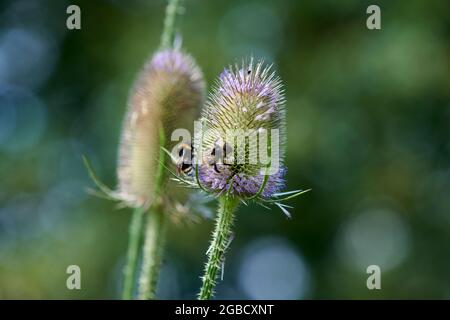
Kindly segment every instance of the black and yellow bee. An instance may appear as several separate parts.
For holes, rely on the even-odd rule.
[[[193,167],[194,149],[192,143],[190,144],[185,143],[181,143],[179,147],[178,148],[178,157],[176,161],[176,163],[177,173],[180,174],[181,172],[187,175],[192,175],[193,171]]]
[[[228,166],[232,164],[227,161],[231,160],[229,158],[232,154],[232,150],[231,146],[227,143],[220,139],[216,142],[214,147],[211,151],[207,161],[209,165],[212,165],[214,169],[217,173],[222,173],[219,169],[219,167],[224,165]]]

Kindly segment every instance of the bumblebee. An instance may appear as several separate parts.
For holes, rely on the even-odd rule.
[[[215,144],[209,155],[207,160],[208,164],[213,166],[214,170],[218,173],[222,173],[219,169],[221,165],[229,166],[232,165],[232,160],[230,163],[230,157],[232,154],[232,149],[230,145],[222,140],[223,139],[219,139]]]
[[[178,148],[178,157],[176,161],[176,163],[177,173],[180,174],[181,172],[187,175],[192,175],[193,171],[193,167],[194,149],[192,143],[190,144],[185,143],[181,143],[179,147]]]

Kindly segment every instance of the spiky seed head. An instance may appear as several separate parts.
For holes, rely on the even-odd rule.
[[[229,192],[243,198],[254,197],[256,194],[267,199],[284,187],[284,176],[286,170],[283,165],[283,160],[285,137],[285,102],[281,80],[276,75],[271,66],[266,65],[261,61],[255,62],[251,59],[239,66],[229,67],[222,72],[213,91],[208,100],[202,112],[202,119],[205,129],[202,141],[202,160],[199,169],[199,180],[206,188],[215,193]],[[279,165],[277,170],[268,174],[265,179],[267,162],[263,163],[260,155],[267,152],[273,165],[275,159]],[[266,133],[267,143],[261,138]],[[263,191],[259,194],[263,185]]]
[[[157,52],[145,65],[138,77],[130,93],[120,141],[117,167],[118,185],[116,196],[130,206],[134,207],[146,205],[151,199],[160,149],[160,128],[168,132],[176,126],[182,126],[181,120],[192,119],[196,111],[203,102],[205,93],[205,86],[202,73],[192,57],[178,50],[168,49]]]

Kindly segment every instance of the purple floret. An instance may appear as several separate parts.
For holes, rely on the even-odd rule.
[[[202,185],[215,192],[220,193],[227,193],[231,186],[231,193],[243,197],[250,197],[258,193],[264,181],[264,175],[261,174],[251,175],[244,173],[237,173],[233,175],[229,171],[225,170],[217,173],[211,166],[205,165],[199,166],[199,179]],[[286,169],[281,167],[277,173],[269,175],[265,186],[260,196],[264,198],[270,198],[274,194],[281,191],[285,186],[285,178]],[[234,177],[231,180],[230,177]]]

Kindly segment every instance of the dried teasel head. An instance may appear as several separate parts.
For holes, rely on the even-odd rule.
[[[167,49],[155,53],[140,73],[130,93],[126,115],[124,119],[119,149],[117,170],[118,186],[113,196],[124,202],[127,206],[136,207],[149,205],[152,199],[161,143],[161,134],[181,125],[184,120],[192,118],[204,99],[205,86],[202,73],[191,56],[176,49]]]

